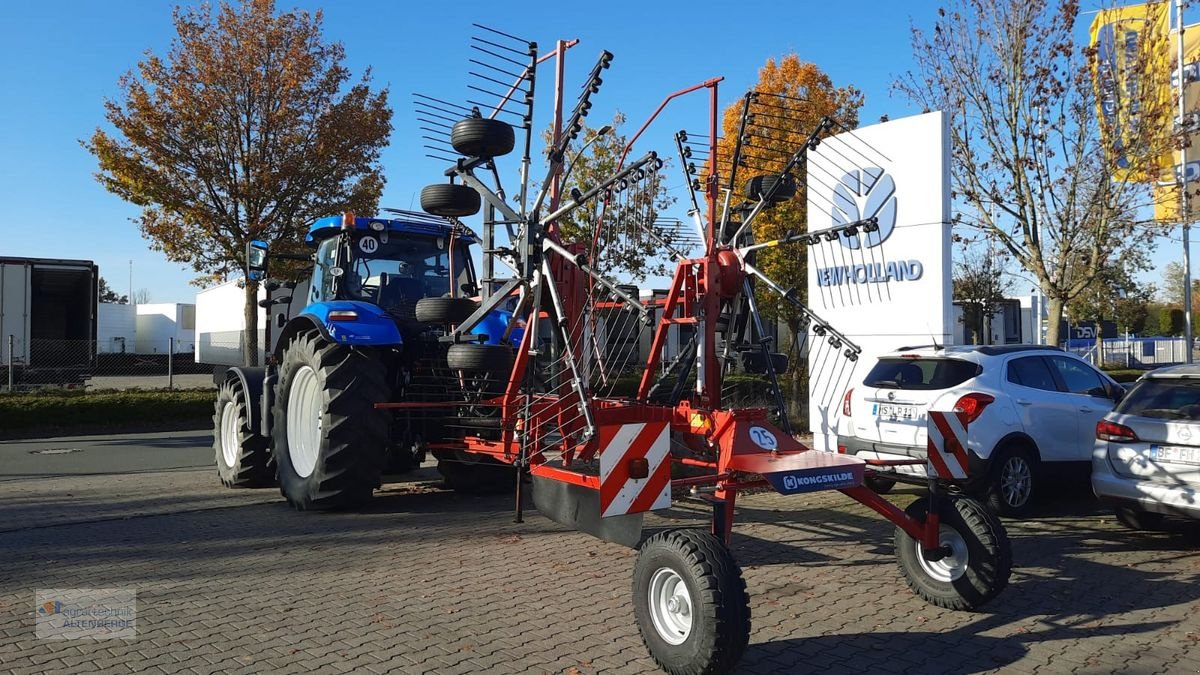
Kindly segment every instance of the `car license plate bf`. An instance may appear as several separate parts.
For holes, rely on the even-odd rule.
[[[1190,464],[1200,464],[1200,448],[1190,448],[1184,447],[1152,445],[1150,449],[1152,459],[1160,462]]]
[[[875,414],[880,418],[894,420],[913,420],[917,419],[919,409],[915,406],[890,404],[876,404]]]

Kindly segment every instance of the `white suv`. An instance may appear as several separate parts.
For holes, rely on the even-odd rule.
[[[968,478],[962,487],[982,496],[990,508],[1003,515],[1024,516],[1041,485],[1043,463],[1078,463],[1082,470],[1090,465],[1097,423],[1124,394],[1124,389],[1109,377],[1075,355],[1050,347],[1031,345],[933,347],[906,348],[881,356],[862,382],[846,392],[838,432],[838,451],[866,458],[887,459],[926,458],[928,410],[954,410],[967,415]],[[880,492],[890,489],[896,481],[876,476],[867,485]],[[894,467],[897,472],[926,476],[924,465]]]

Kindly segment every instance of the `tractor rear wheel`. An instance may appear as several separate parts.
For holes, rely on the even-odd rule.
[[[481,118],[468,118],[455,123],[451,130],[451,144],[457,152],[470,157],[492,158],[505,155],[512,151],[515,145],[515,133],[512,126],[500,120]]]
[[[466,217],[478,213],[481,207],[481,198],[478,192],[467,186],[459,184],[440,183],[427,186],[421,190],[420,199],[422,210],[430,214],[445,217]]]
[[[213,419],[215,460],[219,479],[224,486],[232,488],[269,486],[275,482],[274,466],[267,438],[260,435],[250,428],[250,402],[239,380],[234,379],[225,382],[218,391]]]
[[[385,378],[388,369],[374,352],[330,343],[314,331],[298,335],[287,348],[280,366],[277,394],[273,411],[273,442],[281,492],[291,505],[299,510],[350,507],[366,502],[379,485],[389,438],[387,413],[374,408],[375,403],[388,401],[390,391]]]
[[[718,537],[700,530],[678,529],[659,533],[646,540],[639,548],[633,575],[633,600],[635,617],[644,643],[659,666],[668,673],[692,675],[729,672],[737,663],[747,646],[750,630],[750,606],[744,578],[730,551]]]
[[[1007,584],[1011,570],[1011,546],[1005,530],[999,519],[975,499],[947,497],[940,500],[939,519],[939,540],[946,554],[936,560],[927,559],[922,544],[897,526],[895,536],[895,549],[899,565],[908,585],[914,593],[931,604],[948,609],[971,610],[979,608],[998,594]],[[921,497],[906,509],[906,515],[923,522],[929,511],[929,500]]]

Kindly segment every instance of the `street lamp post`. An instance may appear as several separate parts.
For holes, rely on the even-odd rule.
[[[610,125],[604,125],[595,131],[591,136],[572,157],[567,165],[567,167],[559,182],[565,187],[567,179],[578,160],[589,147],[603,136],[612,131],[613,127]]]

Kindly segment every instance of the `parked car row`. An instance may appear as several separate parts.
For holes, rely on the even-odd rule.
[[[878,357],[864,378],[845,393],[838,430],[838,451],[870,459],[893,460],[926,459],[928,411],[956,411],[967,421],[968,478],[959,486],[1003,516],[1020,517],[1028,514],[1036,496],[1052,489],[1050,481],[1065,468],[1090,469],[1095,495],[1112,506],[1123,523],[1134,528],[1155,527],[1164,515],[1189,515],[1200,519],[1200,366],[1176,366],[1148,373],[1128,390],[1079,357],[1055,348],[1031,345],[979,346],[932,346],[901,349]],[[868,486],[882,493],[907,476],[925,478],[925,465],[891,466],[868,479]]]

